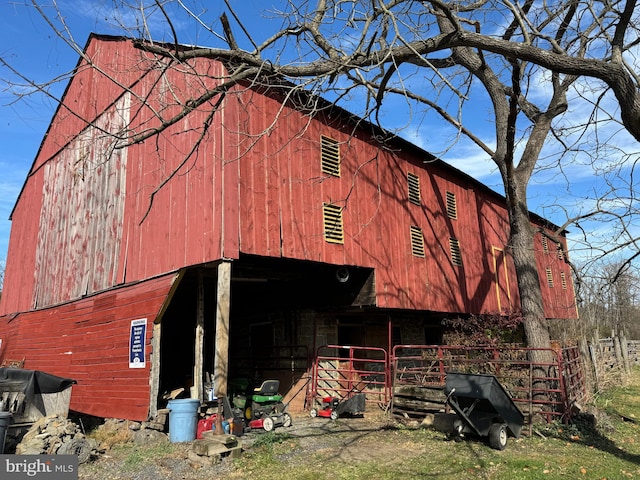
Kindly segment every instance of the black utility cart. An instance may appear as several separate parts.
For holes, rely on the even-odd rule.
[[[524,421],[524,416],[515,404],[509,394],[493,375],[448,372],[446,378],[445,394],[447,398],[447,402],[459,417],[454,424],[455,434],[460,439],[466,434],[471,434],[481,437],[488,437],[489,445],[495,449],[502,450],[506,447],[508,435],[519,438]]]

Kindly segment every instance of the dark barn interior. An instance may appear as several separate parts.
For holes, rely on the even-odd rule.
[[[372,269],[338,266],[302,261],[244,256],[232,264],[230,334],[229,341],[229,377],[275,377],[281,379],[282,387],[288,387],[307,370],[315,348],[315,314],[342,317],[338,322],[338,341],[344,344],[362,344],[366,341],[363,326],[362,312],[374,302],[374,275]],[[195,356],[194,339],[198,313],[198,292],[202,281],[205,332],[204,351],[204,372],[213,373],[215,353],[216,283],[216,268],[202,267],[189,269],[182,278],[161,320],[162,324],[160,370],[160,394],[182,387],[188,392],[193,383],[193,368]],[[376,336],[387,338],[386,322],[377,321]]]

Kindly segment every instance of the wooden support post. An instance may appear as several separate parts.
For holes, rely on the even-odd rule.
[[[203,381],[204,377],[204,285],[202,272],[198,272],[197,315],[195,333],[194,348],[195,354],[193,376],[193,391],[190,397],[202,400],[204,397]]]
[[[161,333],[162,327],[161,323],[153,323],[153,332],[151,341],[152,347],[150,359],[151,359],[150,380],[150,402],[149,417],[155,419],[158,414],[158,406],[159,386],[160,364],[161,340]]]
[[[231,288],[231,263],[228,261],[223,261],[218,266],[217,291],[216,328],[215,338],[214,387],[215,393],[219,400],[218,405],[218,414],[216,420],[216,433],[220,434],[224,434],[222,423],[223,406],[222,402],[223,398],[227,396],[227,386],[229,369],[228,362],[229,338],[230,316]]]

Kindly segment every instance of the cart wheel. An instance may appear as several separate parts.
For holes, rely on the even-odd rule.
[[[333,410],[330,415],[330,419],[332,420],[336,420],[338,419],[338,415],[337,411]]]
[[[251,406],[248,406],[245,408],[244,415],[247,420],[252,420],[252,414],[253,414]]]
[[[454,430],[454,434],[459,437],[462,437],[463,435],[464,426],[463,422],[459,419],[455,419],[453,425]]]
[[[506,424],[495,423],[491,425],[489,432],[489,445],[493,448],[497,450],[504,450],[507,444],[507,439],[508,437]]]
[[[270,417],[265,417],[263,420],[263,429],[267,432],[272,431],[274,427],[274,422],[272,418]]]
[[[283,416],[283,426],[286,427],[290,427],[292,424],[292,420],[291,416],[287,413],[284,413]]]
[[[313,419],[314,418],[318,415],[318,410],[316,408],[312,408],[310,411],[310,415]]]

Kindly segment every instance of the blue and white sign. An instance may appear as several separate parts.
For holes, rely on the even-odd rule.
[[[131,321],[129,351],[129,368],[145,368],[145,351],[146,337],[147,319],[145,318]]]

